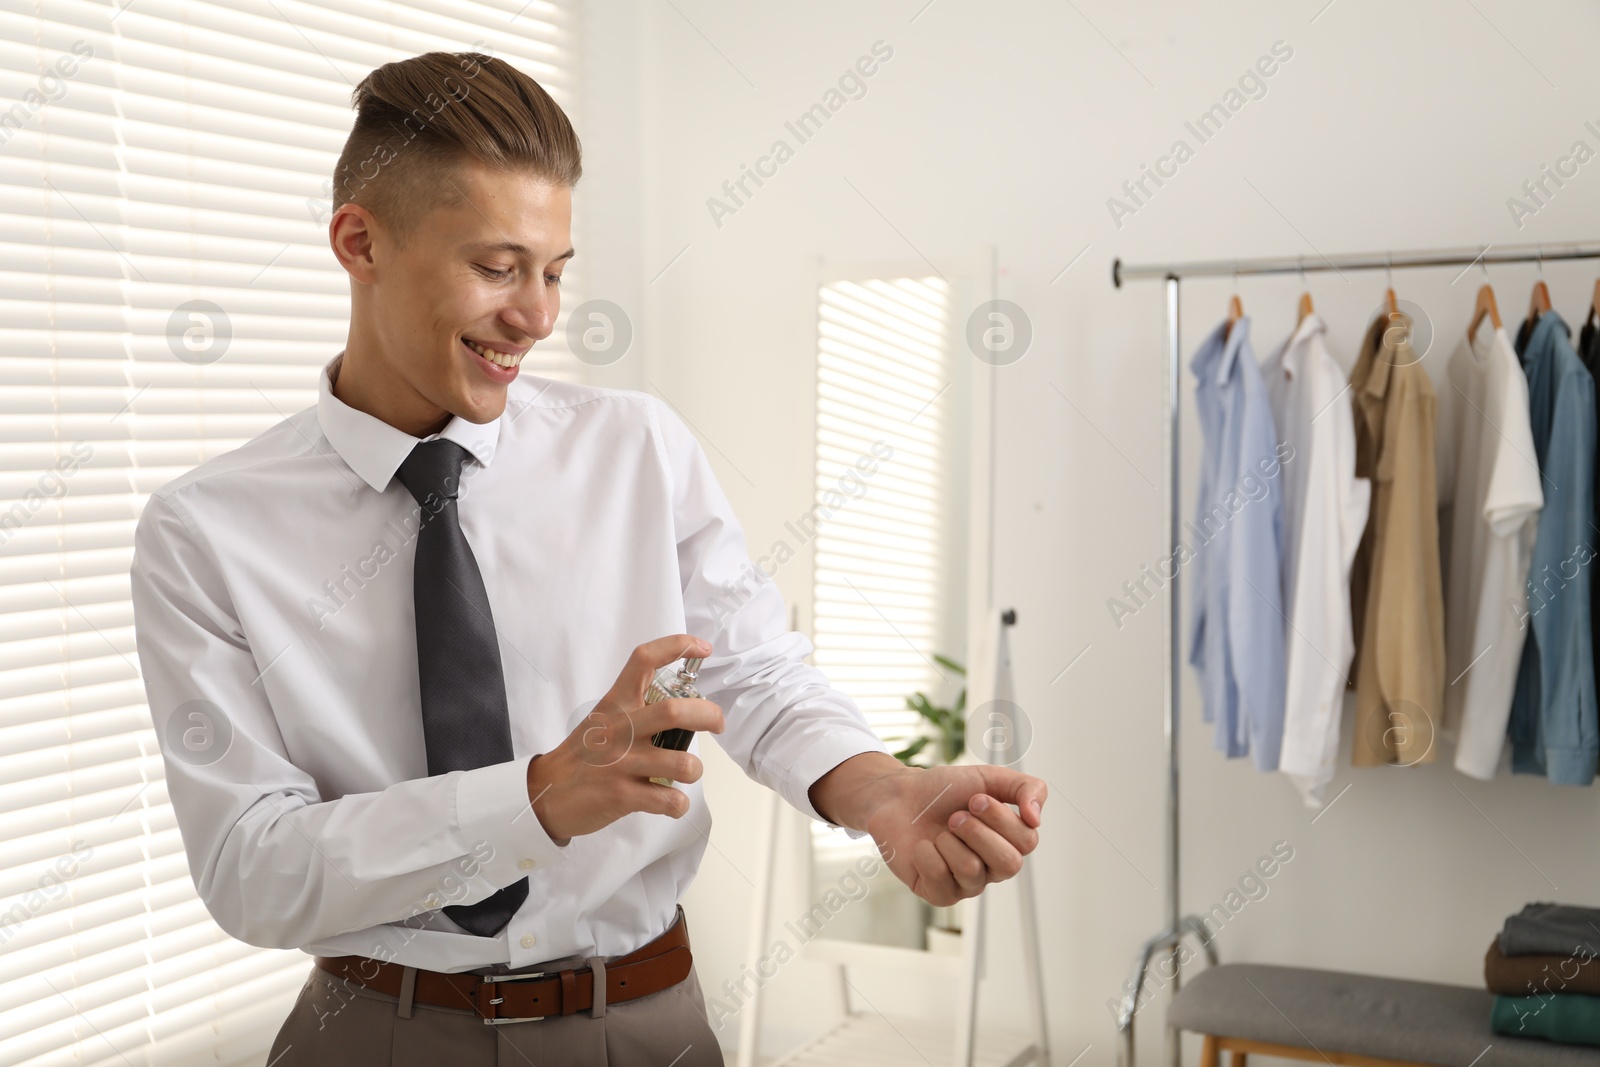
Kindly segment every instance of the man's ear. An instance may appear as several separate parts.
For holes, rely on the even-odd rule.
[[[372,284],[376,277],[376,270],[374,242],[378,225],[376,218],[365,207],[353,202],[347,202],[334,213],[329,222],[329,240],[334,255],[353,280],[363,284]]]

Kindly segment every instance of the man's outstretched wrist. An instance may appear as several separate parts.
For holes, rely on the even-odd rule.
[[[816,810],[827,822],[849,829],[865,831],[872,807],[873,786],[886,778],[910,770],[898,759],[888,753],[873,751],[855,754],[841,762],[814,782],[808,791],[808,797]]]

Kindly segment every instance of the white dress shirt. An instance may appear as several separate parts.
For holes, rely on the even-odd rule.
[[[1282,587],[1286,618],[1286,718],[1278,768],[1293,781],[1307,807],[1321,808],[1337,762],[1347,673],[1354,651],[1349,572],[1366,524],[1370,503],[1370,481],[1357,477],[1354,420],[1346,376],[1326,347],[1324,321],[1316,313],[1308,314],[1269,360],[1263,372],[1279,437],[1294,450],[1281,466],[1284,500]]]
[[[804,660],[814,646],[789,626],[779,588],[750,561],[742,529],[698,443],[672,408],[649,394],[519,376],[501,417],[481,426],[454,416],[441,433],[473,453],[462,471],[458,515],[486,585],[504,669],[514,760],[427,777],[415,638],[413,568],[420,505],[393,475],[419,439],[335,399],[329,375],[321,371],[318,401],[236,449],[208,461],[153,493],[137,525],[131,577],[138,652],[171,798],[197,891],[219,926],[242,942],[332,956],[355,954],[453,973],[505,962],[517,970],[561,956],[626,954],[666,930],[704,855],[711,821],[700,782],[680,785],[691,801],[683,818],[636,812],[558,848],[531,810],[525,779],[531,757],[556,747],[610,688],[636,645],[676,632],[695,634],[713,643],[696,685],[725,712],[725,732],[714,737],[745,772],[818,821],[807,790],[821,775],[858,752],[887,751],[854,703]],[[451,922],[439,908],[478,901],[525,877],[529,896],[498,937],[477,937]]]
[[[1440,390],[1438,441],[1440,505],[1450,507],[1444,538],[1446,677],[1443,737],[1456,739],[1456,769],[1480,780],[1494,778],[1504,747],[1513,695],[1527,633],[1528,592],[1526,582],[1544,499],[1531,425],[1527,379],[1505,330],[1484,323],[1472,339],[1461,339],[1447,366],[1448,387]]]

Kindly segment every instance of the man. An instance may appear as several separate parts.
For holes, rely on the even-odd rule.
[[[768,581],[727,614],[723,591],[750,566],[741,529],[698,444],[672,409],[649,394],[520,377],[517,362],[553,330],[570,242],[570,193],[581,173],[578,142],[564,113],[532,79],[480,53],[431,53],[378,68],[354,92],[359,115],[336,167],[330,245],[351,279],[351,322],[345,349],[322,370],[318,403],[155,492],[137,526],[132,579],[139,655],[195,887],[221,928],[248,944],[306,950],[317,963],[268,1056],[273,1065],[381,1063],[537,1063],[721,1065],[678,903],[707,845],[700,757],[650,743],[664,728],[709,731],[748,774],[810,816],[874,839],[892,872],[928,901],[945,906],[1015,874],[1037,843],[1044,782],[998,766],[907,768],[889,754],[852,703],[803,660],[811,645],[787,626],[782,598]],[[682,659],[701,659],[701,697],[643,702],[654,671]]]

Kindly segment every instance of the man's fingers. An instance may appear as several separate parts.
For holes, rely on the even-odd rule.
[[[689,798],[683,791],[671,786],[664,786],[641,779],[629,784],[630,806],[633,810],[677,818],[682,817],[689,809]]]
[[[967,817],[952,827],[952,832],[976,854],[987,869],[987,882],[1001,881],[1013,877],[1022,867],[1022,858],[1032,847],[1021,848],[985,819],[994,808],[1005,813],[1020,833],[1034,835],[1034,831],[1024,826],[1008,806],[990,800],[982,816],[966,812],[952,815],[952,825],[964,813]]]
[[[645,643],[635,647],[606,698],[618,706],[628,709],[638,707],[656,670],[681,658],[710,656],[711,644],[691,634],[672,634]]]
[[[631,776],[648,779],[654,777],[666,778],[678,783],[692,783],[700,779],[703,773],[703,762],[693,753],[660,748],[650,744],[638,745],[630,754],[624,770]]]
[[[1042,806],[1048,794],[1048,786],[1042,779],[1022,773],[1010,768],[979,764],[984,783],[984,793],[1005,803],[1017,805],[1023,820],[1031,827],[1038,827],[1042,819]]]
[[[918,877],[917,884],[912,887],[925,899],[937,906],[950,906],[961,898],[959,888],[943,856],[932,840],[924,837],[916,841],[912,857]]]
[[[722,709],[712,701],[701,698],[681,697],[670,697],[642,707],[631,713],[635,736],[647,743],[653,734],[669,728],[679,728],[694,731],[722,732],[725,725]]]
[[[979,821],[996,831],[1000,837],[1021,855],[1032,853],[1038,842],[1038,832],[1026,824],[1010,806],[986,794],[979,793],[972,796],[968,802],[968,815],[974,821]]]
[[[947,831],[937,835],[934,842],[959,887],[962,898],[978,895],[989,881],[987,868],[982,858],[953,833]]]

